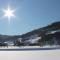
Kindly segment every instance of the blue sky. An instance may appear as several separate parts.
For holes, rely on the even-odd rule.
[[[35,29],[40,28],[46,26],[51,23],[53,22],[60,21],[60,0],[0,0],[0,34],[9,35],[20,35]],[[8,19],[6,18],[2,18],[2,17],[4,14],[2,10],[3,9],[7,9],[8,5],[9,4],[11,8],[12,9],[16,9],[16,11],[14,13],[16,17],[14,18],[12,17],[10,21],[10,23],[8,23]]]

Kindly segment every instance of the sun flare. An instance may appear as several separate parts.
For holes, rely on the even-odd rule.
[[[7,17],[10,22],[10,18],[16,16],[14,14],[15,10],[11,10],[11,8],[9,7],[5,10],[4,8],[3,12],[4,10],[4,17]]]

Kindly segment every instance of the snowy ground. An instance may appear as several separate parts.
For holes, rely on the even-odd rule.
[[[48,45],[44,45],[46,46],[0,46],[0,48],[47,48],[45,47],[51,48],[56,47],[60,47],[59,45],[50,45],[52,46]]]
[[[18,51],[23,50],[21,51],[28,50],[51,50],[56,49],[60,49],[60,46],[54,46],[56,45],[52,46],[42,46],[44,47],[36,46],[19,46],[21,47],[15,46],[10,46],[6,47],[8,46],[2,47],[0,47],[0,52],[1,50],[4,51]]]
[[[0,60],[60,60],[60,50],[41,50],[39,51],[0,51]]]

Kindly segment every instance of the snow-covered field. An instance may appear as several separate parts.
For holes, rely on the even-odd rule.
[[[60,46],[54,46],[56,45],[52,46],[42,46],[44,47],[36,46],[23,46],[17,47],[19,46],[9,46],[7,47],[8,46],[2,47],[0,47],[0,51],[21,51],[34,50],[49,50],[60,49]]]
[[[60,50],[41,50],[39,51],[0,51],[0,60],[60,60]]]
[[[4,46],[0,47],[0,49],[15,49],[26,48],[53,48],[60,47],[59,45],[55,45],[51,46],[50,45],[47,45],[43,46],[39,47],[41,46],[19,46],[21,47],[15,46]]]
[[[17,46],[1,46],[0,48],[47,48],[45,47],[49,48],[60,47],[59,45],[55,45],[49,46],[51,45],[47,45],[43,46],[19,46],[21,47]]]

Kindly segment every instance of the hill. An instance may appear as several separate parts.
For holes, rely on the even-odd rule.
[[[51,45],[60,45],[60,22],[55,22],[51,24],[50,24],[47,26],[33,30],[33,31],[20,35],[11,36],[7,35],[0,35],[0,46],[10,45],[8,46],[12,45],[17,46],[38,46]]]

